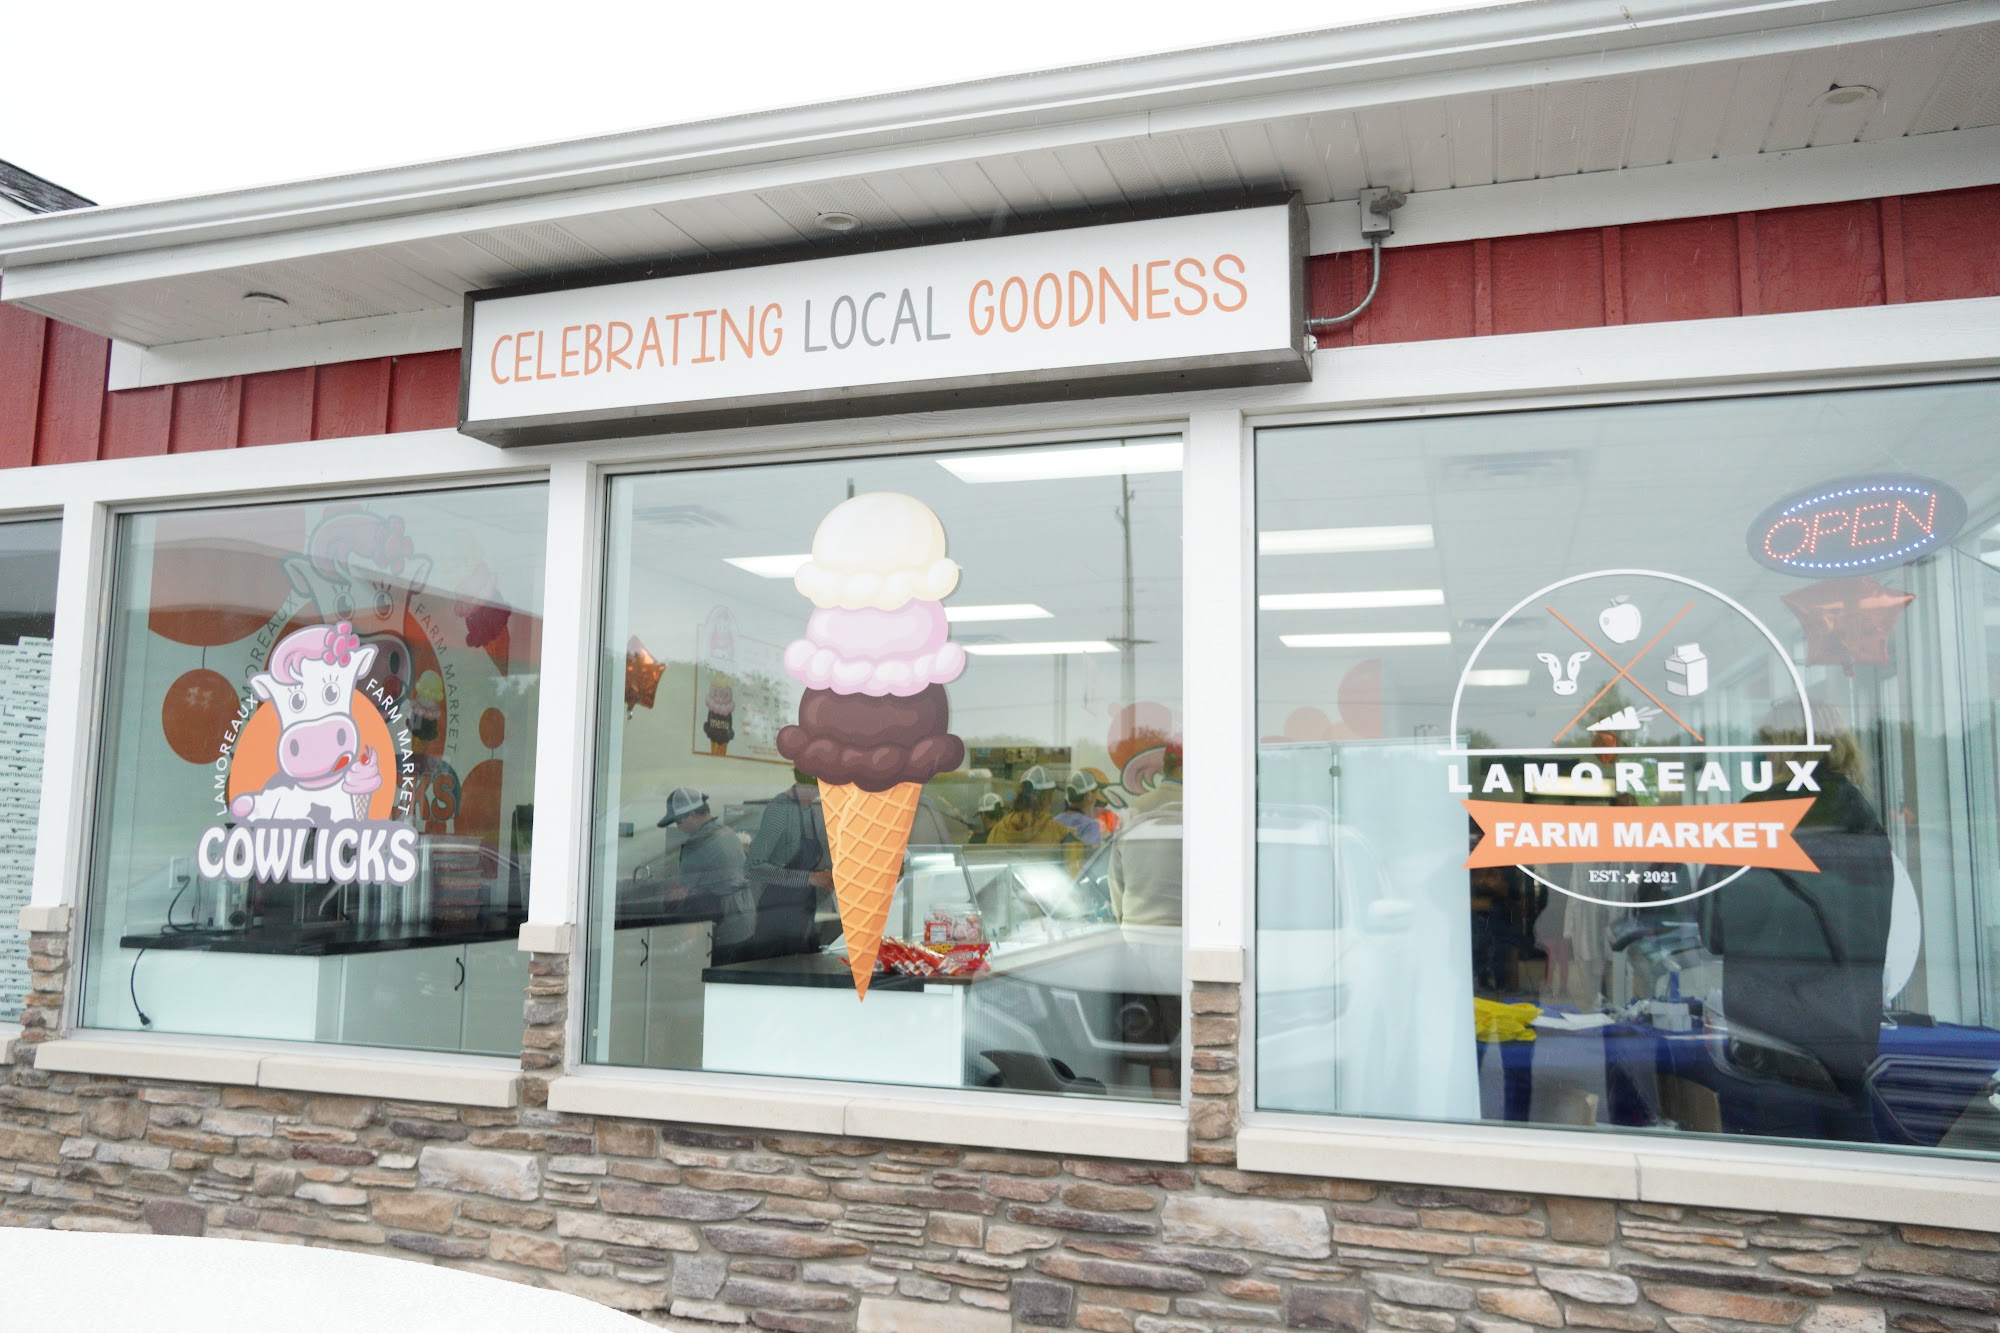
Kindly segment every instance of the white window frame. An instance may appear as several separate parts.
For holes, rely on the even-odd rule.
[[[35,929],[66,929],[85,882],[111,515],[125,508],[295,499],[315,493],[549,478],[550,497],[545,644],[576,644],[576,660],[544,657],[540,735],[593,735],[604,478],[608,473],[1177,432],[1184,438],[1184,692],[1188,801],[1218,814],[1187,838],[1184,983],[1243,981],[1254,886],[1254,582],[1250,432],[1263,427],[1399,414],[1410,416],[1990,377],[2000,364],[2000,297],[1907,305],[1346,348],[1318,353],[1311,384],[862,419],[502,451],[446,430],[12,471],[0,515],[61,509],[64,523],[43,805],[33,895],[22,921]],[[1698,1187],[1669,1185],[1679,1167],[1598,1136],[1466,1126],[1425,1127],[1347,1117],[1301,1117],[1298,1124],[1254,1109],[1254,996],[1245,988],[1242,1163],[1255,1169],[1469,1184],[1502,1179],[1496,1156],[1545,1162],[1506,1186],[1621,1197],[1650,1187],[1769,1208],[1772,1171],[1832,1172],[1841,1188],[1819,1211],[1880,1214],[1885,1180],[1932,1175],[1925,1160],[1852,1150],[1811,1150],[1809,1167],[1786,1168],[1762,1145],[1698,1144],[1718,1164]],[[1139,1107],[983,1093],[580,1066],[580,1023],[571,1022],[566,1063],[550,1090],[552,1106],[656,1118],[1174,1160],[1186,1158],[1185,1107]],[[522,948],[571,957],[571,1014],[579,1015],[592,755],[553,745],[537,754],[535,856]],[[2000,1164],[1950,1160],[1952,1178],[1924,1188],[1930,1220],[2000,1201]],[[311,1053],[217,1040],[188,1050],[262,1050],[260,1071],[335,1061],[365,1069],[399,1063],[390,1053],[316,1046]],[[37,1063],[90,1059],[97,1072],[121,1072],[116,1047],[161,1050],[126,1033],[80,1033],[43,1046]],[[1400,1140],[1421,1140],[1423,1153],[1390,1151]],[[439,1080],[438,1101],[464,1096]]]

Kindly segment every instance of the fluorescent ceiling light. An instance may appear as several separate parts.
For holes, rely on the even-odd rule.
[[[946,607],[945,614],[948,623],[962,623],[1012,621],[1052,618],[1052,612],[1036,604],[995,604]]]
[[[753,556],[725,558],[726,563],[760,577],[771,579],[792,579],[801,567],[811,559],[810,554],[785,555]]]
[[[965,653],[972,655],[1013,656],[1112,653],[1117,651],[1116,646],[1101,640],[1087,641],[1067,641],[971,644],[965,645]]]
[[[1435,545],[1433,527],[1428,524],[1266,531],[1258,535],[1258,551],[1264,555],[1309,554],[1329,554],[1429,549]]]
[[[1444,605],[1443,589],[1418,589],[1260,595],[1258,604],[1262,610],[1339,610],[1429,606]]]
[[[1442,646],[1451,643],[1450,631],[1380,631],[1372,632],[1311,633],[1281,635],[1280,639],[1285,646],[1297,648],[1345,648]]]
[[[1180,440],[1120,446],[1039,450],[1022,452],[969,453],[939,458],[938,464],[966,483],[981,483],[1065,479],[1181,471],[1183,447]]]
[[[1494,687],[1518,686],[1527,683],[1530,673],[1526,668],[1490,668],[1473,670],[1466,673],[1464,680],[1467,686]]]

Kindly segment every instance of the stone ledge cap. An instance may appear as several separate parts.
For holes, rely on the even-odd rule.
[[[95,1074],[255,1087],[262,1056],[260,1052],[191,1044],[67,1038],[45,1042],[36,1047],[35,1066],[39,1071]]]

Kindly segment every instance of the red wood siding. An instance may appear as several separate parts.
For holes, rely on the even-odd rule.
[[[1322,346],[1334,347],[2000,295],[2000,185],[1930,194],[1387,250],[1378,302],[1361,319],[1321,335]],[[12,307],[0,306],[0,468],[444,428],[456,425],[460,354],[452,350],[106,393],[107,341]],[[1369,258],[1362,251],[1308,260],[1308,301],[1314,315],[1345,313],[1366,291]]]

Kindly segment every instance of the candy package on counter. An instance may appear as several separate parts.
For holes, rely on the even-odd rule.
[[[977,909],[969,906],[962,908],[935,908],[928,914],[924,927],[924,945],[942,950],[950,946],[978,944],[984,941],[982,916]]]
[[[989,971],[986,958],[991,946],[984,942],[937,947],[913,943],[885,936],[878,957],[879,964],[886,969],[904,975],[922,977],[970,977]]]

